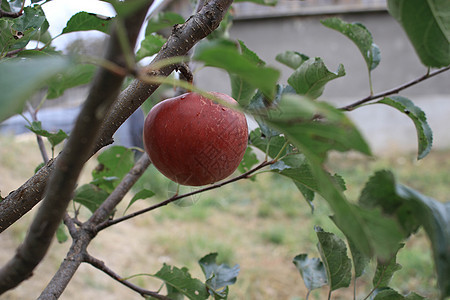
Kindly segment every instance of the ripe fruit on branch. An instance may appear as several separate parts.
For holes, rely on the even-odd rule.
[[[168,178],[183,185],[199,186],[214,183],[227,177],[235,171],[242,159],[247,146],[248,136],[247,122],[244,114],[214,102],[211,100],[196,93],[187,93],[180,96],[162,101],[153,107],[145,119],[143,137],[145,149],[155,167]],[[211,94],[232,105],[237,105],[236,101],[228,95],[212,92]]]

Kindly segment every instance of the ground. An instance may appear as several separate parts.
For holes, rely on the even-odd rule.
[[[264,172],[254,181],[241,181],[233,185],[192,198],[178,205],[170,205],[110,228],[99,234],[89,248],[89,252],[124,277],[136,274],[153,274],[165,263],[179,267],[187,266],[194,277],[204,279],[197,261],[209,252],[219,252],[218,260],[231,265],[240,264],[240,272],[236,284],[230,287],[230,299],[305,299],[306,290],[300,275],[292,263],[292,258],[301,253],[307,253],[313,257],[317,257],[316,239],[313,227],[319,225],[329,231],[338,232],[327,216],[331,213],[323,200],[316,198],[314,214],[291,182]],[[439,200],[446,200],[450,173],[450,151],[435,151],[422,161],[418,162],[410,154],[378,159],[368,159],[353,155],[334,155],[329,165],[346,179],[349,199],[356,199],[364,182],[373,171],[388,167],[394,170],[401,182]],[[431,299],[436,298],[436,281],[429,244],[424,233],[420,232],[407,241],[405,249],[401,251],[397,261],[404,266],[394,277],[392,284],[400,293],[412,290]],[[24,135],[17,138],[0,137],[0,190],[3,197],[30,177],[41,160],[33,135]],[[82,265],[60,299],[143,299],[138,295],[90,266]],[[2,299],[35,299],[54,274],[70,245],[69,241],[62,244],[55,242],[45,259],[38,267],[33,277],[12,291],[5,294]],[[0,265],[9,259],[25,235],[33,213],[29,213],[13,226],[0,235]],[[157,195],[149,200],[137,201],[130,210],[138,210],[165,198],[172,185],[151,169],[138,184],[156,191]],[[357,299],[363,299],[371,289],[372,264],[365,275],[357,282]],[[142,275],[132,279],[135,283],[150,289],[159,289],[160,282],[148,276]],[[353,286],[333,292],[333,299],[353,299]],[[90,173],[96,162],[91,160],[83,173],[80,183],[90,181]],[[312,293],[309,299],[326,299],[328,291],[325,287]],[[121,215],[131,196],[127,197],[116,213]],[[85,210],[84,217],[89,215]]]

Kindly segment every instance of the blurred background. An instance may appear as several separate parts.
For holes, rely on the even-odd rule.
[[[188,207],[172,205],[122,224],[101,234],[90,247],[90,251],[123,276],[141,273],[155,273],[164,262],[181,267],[186,265],[196,277],[203,278],[196,261],[209,252],[219,252],[219,260],[231,265],[240,264],[241,270],[236,286],[231,286],[230,299],[304,299],[306,290],[299,274],[292,263],[292,258],[302,252],[318,257],[313,226],[319,225],[330,231],[337,231],[327,216],[331,213],[324,201],[315,198],[316,210],[314,215],[292,182],[263,173],[254,182],[246,181],[187,200]],[[285,83],[292,71],[275,60],[276,55],[287,50],[297,51],[312,57],[321,57],[332,72],[342,63],[347,76],[329,82],[319,100],[341,107],[369,95],[369,83],[364,60],[355,45],[343,35],[320,24],[320,19],[337,16],[348,22],[360,22],[368,28],[381,51],[381,63],[372,73],[374,93],[390,89],[425,74],[428,70],[421,64],[400,25],[387,13],[385,0],[279,0],[276,7],[262,6],[250,3],[233,4],[233,25],[230,29],[230,38],[241,40],[262,59],[282,72],[281,83]],[[401,182],[441,201],[448,201],[450,157],[450,132],[447,119],[450,114],[450,75],[448,71],[402,92],[426,113],[434,135],[432,153],[422,161],[416,161],[417,143],[415,128],[411,120],[392,108],[381,105],[370,105],[348,113],[369,142],[376,157],[370,159],[352,155],[338,155],[330,159],[330,167],[346,179],[349,199],[356,200],[364,183],[373,171],[384,168],[393,169]],[[23,117],[16,116],[0,124],[0,190],[3,197],[27,180],[41,160],[34,136],[26,129]],[[430,299],[437,298],[436,283],[428,241],[421,230],[400,253],[398,262],[405,267],[394,278],[393,285],[400,291],[414,290]],[[82,266],[61,299],[91,299],[98,296],[113,299],[142,299],[135,294],[88,266]],[[46,102],[37,115],[44,128],[50,131],[61,129],[69,132],[88,91],[88,86],[67,90],[61,98]],[[61,244],[55,244],[45,261],[39,266],[34,277],[6,295],[5,299],[35,299],[56,270],[71,242]],[[43,6],[54,35],[60,33],[68,18],[80,10],[111,16],[115,13],[105,2],[54,0]],[[58,49],[68,53],[79,53],[100,56],[107,38],[99,32],[70,33],[55,40]],[[0,263],[6,261],[23,238],[32,214],[28,214],[0,236]],[[224,71],[203,67],[195,73],[195,83],[199,88],[230,93],[229,77]],[[158,195],[148,201],[138,202],[131,208],[136,210],[167,197],[167,190],[174,187],[151,167],[137,186],[154,190]],[[127,146],[140,146],[143,112],[139,111],[116,134],[116,143]],[[164,1],[152,11],[174,10],[187,18],[193,11],[189,0]],[[371,289],[371,271],[359,281],[357,292],[361,299]],[[143,275],[134,281],[148,288],[158,288],[158,283]],[[94,157],[85,168],[80,184],[90,181],[90,172],[96,165]],[[352,288],[336,291],[333,299],[349,299],[353,292]],[[325,299],[326,289],[312,293],[309,299]],[[38,104],[42,98],[41,94],[31,101]]]

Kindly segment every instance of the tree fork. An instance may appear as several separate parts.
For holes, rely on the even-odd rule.
[[[46,195],[43,202],[30,226],[28,233],[23,243],[17,250],[15,256],[0,269],[0,294],[16,286],[31,276],[34,269],[40,262],[46,254],[73,194],[77,179],[84,164],[91,155],[104,116],[117,98],[120,88],[125,76],[112,73],[104,68],[100,68],[95,77],[88,96],[78,117],[75,126],[63,151],[55,162],[55,168],[46,187]],[[151,3],[147,3],[145,7],[134,15],[124,19],[129,44],[134,46],[147,11]],[[117,26],[112,31],[106,55],[106,59],[125,67],[125,54],[121,50],[120,39]]]
[[[148,67],[150,69],[159,62],[167,58],[186,55],[191,48],[199,41],[208,35],[217,28],[227,11],[233,1],[231,0],[212,0],[207,3],[198,13],[187,20],[184,24],[175,26],[174,30],[166,43],[158,54]],[[50,175],[54,169],[54,163],[42,167],[40,172],[31,177],[27,182],[18,189],[10,193],[0,204],[0,233],[6,229],[34,207],[43,198],[45,187]],[[135,79],[120,95],[117,102],[107,116],[101,127],[100,133],[93,151],[90,156],[105,146],[112,143],[112,137],[115,132],[125,121],[159,86],[158,84],[149,85]],[[155,75],[167,76],[178,66],[174,65],[157,70]],[[33,189],[29,189],[30,185]]]

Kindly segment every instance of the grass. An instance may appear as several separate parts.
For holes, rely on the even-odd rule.
[[[231,266],[239,264],[241,270],[236,284],[230,287],[230,299],[304,299],[306,290],[299,273],[291,262],[297,254],[306,253],[311,257],[318,257],[314,227],[318,225],[329,231],[338,232],[329,218],[330,211],[325,201],[319,198],[314,200],[315,210],[314,215],[294,185],[289,180],[266,173],[258,176],[256,181],[242,181],[162,208],[109,229],[99,234],[88,250],[122,276],[143,273],[155,273],[165,263],[179,267],[187,266],[192,275],[203,280],[203,275],[196,261],[208,253],[219,252],[218,260]],[[417,162],[412,155],[389,158],[370,159],[349,155],[333,155],[328,167],[344,177],[348,189],[346,193],[350,200],[357,200],[359,193],[368,177],[376,170],[388,168],[394,171],[399,181],[418,190],[422,193],[443,201],[447,200],[448,184],[450,180],[450,151],[434,151],[424,160]],[[436,280],[433,268],[432,256],[426,236],[422,230],[407,241],[407,246],[398,254],[398,262],[404,267],[393,277],[392,286],[401,292],[413,290],[430,299],[437,299]],[[19,186],[31,175],[40,158],[34,139],[16,139],[0,137],[0,187],[3,196]],[[131,292],[90,267],[82,266],[61,299],[89,299],[97,297],[112,299],[142,299],[139,295]],[[36,275],[18,288],[6,294],[6,299],[35,298],[51,277],[70,246],[68,242],[64,244],[55,244],[47,258],[36,271]],[[150,168],[139,182],[136,190],[144,187],[154,191],[157,195],[147,200],[139,200],[130,208],[129,212],[140,209],[165,198],[176,190],[172,184],[155,170]],[[6,261],[23,238],[31,216],[27,215],[17,224],[0,235],[0,262]],[[358,280],[357,299],[362,299],[370,289],[374,265],[372,264],[365,275]],[[145,276],[132,279],[147,288],[158,289],[161,283]],[[353,287],[333,291],[333,299],[352,299]],[[327,287],[311,292],[309,299],[327,299]],[[89,180],[91,167],[96,164],[91,163],[80,182]],[[128,198],[119,208],[117,214],[121,214],[128,203]],[[184,191],[192,190],[183,186]]]

